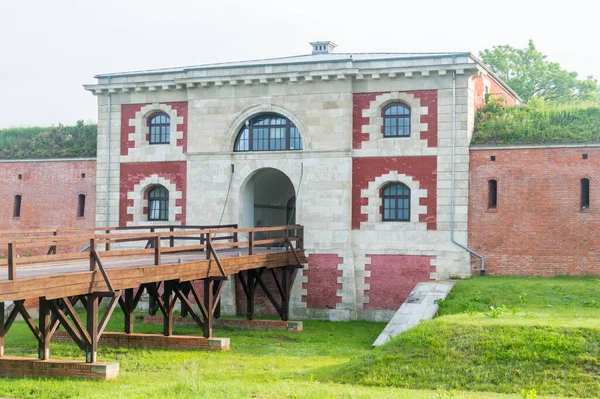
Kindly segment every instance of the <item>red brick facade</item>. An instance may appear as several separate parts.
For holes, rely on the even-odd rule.
[[[307,295],[302,295],[302,301],[307,303],[307,308],[324,309],[335,309],[337,303],[341,303],[341,297],[337,295],[337,291],[342,289],[342,284],[337,282],[338,277],[342,277],[343,272],[338,269],[338,265],[343,263],[343,259],[337,255],[333,254],[310,254],[308,257],[308,268],[303,272],[308,281],[302,284],[302,288],[307,291]]]
[[[600,274],[600,237],[596,232],[600,230],[600,187],[594,179],[600,167],[600,148],[562,148],[470,150],[469,246],[485,257],[487,274],[538,275],[575,275]],[[492,179],[497,181],[497,209],[488,209],[488,181]],[[585,178],[590,179],[589,190],[589,208],[581,210],[581,180]],[[478,271],[480,263],[473,261],[474,271]],[[583,154],[587,154],[588,159],[583,159]],[[490,160],[495,155],[495,161]]]
[[[408,296],[417,283],[430,280],[430,273],[436,270],[430,264],[435,257],[431,256],[391,255],[367,255],[371,262],[365,266],[365,270],[370,272],[370,277],[365,277],[365,283],[369,285],[369,290],[365,290],[364,295],[369,298],[368,303],[364,303],[364,310],[397,310]]]
[[[366,189],[369,183],[379,176],[388,173],[393,169],[408,176],[410,176],[420,184],[420,189],[426,189],[428,194],[426,198],[420,198],[420,205],[427,205],[427,214],[419,216],[419,222],[426,222],[428,230],[435,230],[437,225],[437,158],[434,156],[415,156],[413,157],[387,157],[365,158],[353,158],[352,203],[352,229],[360,229],[360,222],[367,221],[367,215],[361,212],[361,206],[369,204],[367,198],[361,198],[361,190]]]
[[[133,140],[130,140],[129,134],[135,133],[135,126],[130,126],[130,120],[136,119],[136,113],[149,104],[125,104],[121,106],[121,155],[128,155],[130,148],[134,148],[135,144]],[[188,115],[188,106],[187,102],[168,102],[163,104],[169,105],[172,109],[176,110],[179,117],[183,117],[183,123],[177,125],[177,130],[183,132],[183,139],[178,139],[176,145],[179,147],[183,147],[183,152],[187,153],[187,137]],[[146,140],[149,140],[148,134],[146,138]],[[175,132],[171,132],[173,135]]]
[[[0,230],[46,229],[57,228],[86,228],[95,226],[96,170],[96,160],[66,160],[59,161],[0,162],[0,204],[3,204],[0,211]],[[78,196],[81,194],[85,195],[84,217],[78,217]],[[13,217],[15,198],[16,194],[21,196],[21,204],[20,217]]]
[[[120,164],[120,190],[119,213],[119,225],[124,226],[129,222],[133,221],[133,215],[127,213],[127,208],[134,205],[133,200],[128,198],[127,193],[134,191],[134,186],[154,174],[175,184],[177,191],[182,191],[182,199],[177,199],[175,206],[182,206],[182,213],[176,216],[175,221],[185,224],[186,218],[186,208],[187,162],[149,162],[147,163],[124,163]]]
[[[420,133],[420,139],[428,140],[428,147],[437,147],[438,120],[437,116],[438,104],[438,100],[437,90],[423,90],[421,91],[412,91],[406,92],[421,100],[421,107],[428,107],[428,115],[421,115],[421,123],[428,123],[428,130]],[[369,134],[362,132],[362,127],[369,124],[369,118],[363,116],[363,111],[370,108],[370,102],[375,100],[377,96],[385,93],[378,92],[376,93],[358,93],[353,95],[353,149],[361,149],[363,141],[369,141]]]
[[[489,93],[492,97],[498,98],[499,97],[503,99],[505,105],[510,106],[516,105],[516,98],[493,79],[490,79],[490,86],[488,87]],[[475,113],[477,110],[485,105],[485,85],[482,77],[478,77],[474,79],[474,103]]]

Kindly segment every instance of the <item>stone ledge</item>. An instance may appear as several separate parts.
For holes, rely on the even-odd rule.
[[[257,330],[286,330],[290,332],[298,332],[303,331],[303,325],[302,321],[261,320],[233,319],[221,318],[213,320],[213,327],[220,328],[231,328]],[[192,318],[179,316],[174,318],[173,324],[177,325],[188,326],[198,326]],[[163,316],[145,316],[143,319],[143,323],[148,324],[157,324],[162,325],[163,321]]]
[[[132,348],[169,349],[174,350],[210,350],[217,351],[230,349],[230,338],[207,338],[195,336],[185,336],[177,335],[167,336],[156,334],[142,334],[134,333],[130,334],[114,332],[106,332],[100,338],[99,345],[102,346]],[[53,335],[52,340],[56,342],[72,342],[71,338],[66,331],[58,330]]]
[[[65,377],[83,378],[97,380],[106,380],[116,378],[119,374],[119,363],[114,362],[110,363],[86,363],[81,361],[52,359],[48,360],[40,360],[31,358],[8,356],[0,357],[0,376],[5,377],[22,377],[31,378],[44,377],[48,378]]]

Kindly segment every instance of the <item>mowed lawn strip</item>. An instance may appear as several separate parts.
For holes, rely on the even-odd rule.
[[[600,280],[596,278],[548,278],[488,277],[459,281],[446,300],[441,303],[439,317],[419,325],[369,354],[357,357],[328,375],[323,380],[363,385],[426,389],[452,389],[506,393],[517,393],[534,390],[544,395],[600,397],[599,359],[600,353]]]

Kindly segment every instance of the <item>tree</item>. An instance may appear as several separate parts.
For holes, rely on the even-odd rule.
[[[490,69],[509,85],[526,102],[533,98],[542,98],[548,101],[565,102],[576,100],[594,100],[599,98],[600,92],[597,80],[590,76],[583,80],[579,80],[577,72],[569,72],[561,68],[560,64],[548,61],[546,56],[537,50],[532,40],[530,40],[527,47],[522,49],[512,47],[508,45],[496,46],[479,53],[484,64],[488,65]]]

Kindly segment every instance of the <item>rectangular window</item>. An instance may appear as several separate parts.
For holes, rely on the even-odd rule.
[[[497,181],[495,180],[489,180],[488,183],[488,209],[496,209],[497,207]]]
[[[589,208],[590,204],[590,192],[589,179],[585,178],[581,180],[581,210],[584,210]]]
[[[14,204],[13,217],[20,217],[21,209],[21,195],[16,195],[14,198]]]
[[[78,197],[78,202],[77,217],[84,217],[85,209],[85,200],[86,196],[82,194],[81,193]]]

